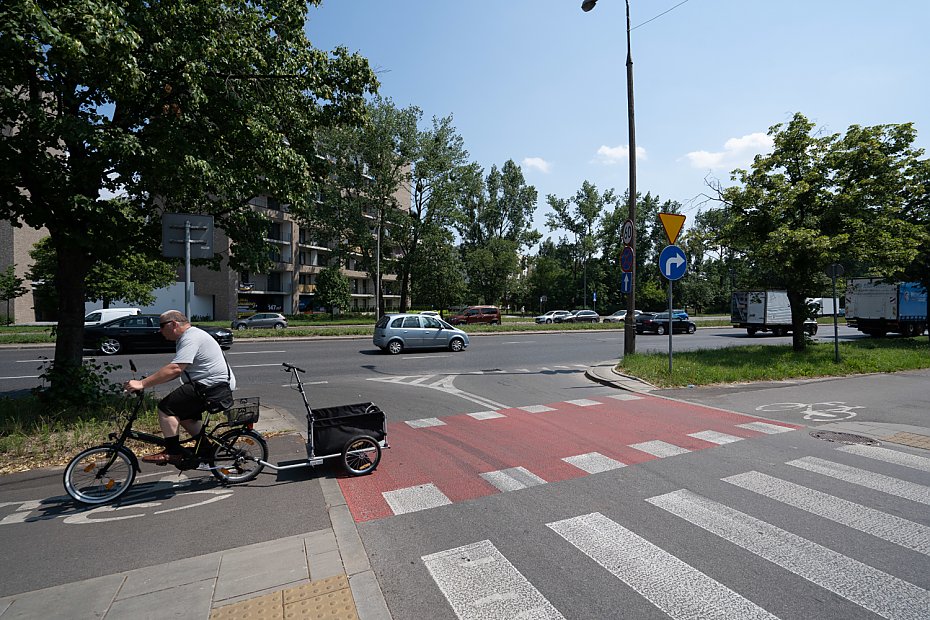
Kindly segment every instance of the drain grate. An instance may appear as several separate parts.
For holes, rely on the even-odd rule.
[[[879,441],[865,436],[851,433],[827,431],[814,431],[810,433],[812,437],[826,441],[835,442],[846,444],[856,444],[876,446],[880,445]]]

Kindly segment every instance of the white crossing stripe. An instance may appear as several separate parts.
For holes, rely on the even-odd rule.
[[[690,452],[690,450],[659,440],[654,440],[630,445],[629,447],[636,449],[661,458],[671,456],[682,454]]]
[[[483,420],[499,418],[506,417],[505,415],[495,411],[483,411],[466,414],[469,416],[477,420]]]
[[[430,574],[460,620],[510,620],[523,617],[528,620],[564,620],[564,616],[524,577],[490,541],[484,540],[476,543],[428,555],[421,558]]]
[[[451,504],[450,500],[432,482],[421,485],[383,492],[382,495],[395,515],[404,514]]]
[[[643,397],[635,394],[625,393],[619,394],[609,395],[606,397],[621,401],[627,401],[643,399],[641,398]]]
[[[925,555],[930,555],[930,527],[809,488],[755,471],[751,471],[721,479],[724,481],[868,534],[916,551]]]
[[[602,404],[600,402],[588,399],[578,399],[576,400],[569,400],[564,402],[568,402],[567,403],[582,407],[585,407]]]
[[[413,428],[422,428],[440,426],[447,425],[442,421],[437,418],[433,417],[431,418],[426,418],[414,420],[411,420],[404,422],[408,425]]]
[[[793,431],[796,429],[774,424],[763,422],[750,422],[752,423],[737,424],[738,427],[767,434],[774,434]]]
[[[550,411],[554,411],[556,409],[542,405],[533,405],[531,406],[518,407],[522,410],[531,413],[541,413]]]
[[[689,434],[688,436],[720,445],[739,441],[744,438],[716,431],[707,430]]]
[[[686,490],[681,490],[646,499],[652,504],[804,578],[877,614],[890,619],[910,620],[925,619],[930,608],[930,592],[917,586],[760,520]]]
[[[590,474],[599,473],[627,466],[625,464],[597,452],[593,452],[585,454],[567,457],[560,459]]]
[[[858,444],[844,446],[836,449],[841,451],[915,469],[926,472],[930,472],[930,458],[920,456],[901,452],[883,447],[869,446]]]
[[[669,553],[599,513],[598,512],[546,524],[554,531],[672,618],[679,619],[776,619],[773,615]]]
[[[409,382],[409,385],[415,385],[420,384],[436,376],[437,375],[425,375],[417,378],[412,381]]]
[[[817,473],[884,493],[911,500],[923,504],[930,505],[930,487],[918,484],[888,476],[814,457],[804,457],[786,463],[789,465]]]
[[[502,492],[518,490],[532,486],[546,484],[545,480],[522,467],[516,467],[507,469],[482,473],[479,475]]]

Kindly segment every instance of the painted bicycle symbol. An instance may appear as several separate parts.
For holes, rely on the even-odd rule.
[[[853,410],[866,408],[862,406],[850,406],[843,402],[821,402],[819,403],[774,403],[757,407],[755,411],[766,412],[790,412],[795,411],[803,414],[803,419],[815,421],[833,421],[849,419],[854,417],[858,414]]]

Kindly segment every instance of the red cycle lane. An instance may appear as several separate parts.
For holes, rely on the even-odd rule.
[[[502,491],[489,480],[504,478],[507,484],[539,484],[586,476],[589,472],[562,459],[586,455],[612,467],[631,466],[656,458],[666,450],[681,452],[716,447],[719,443],[801,428],[787,423],[774,424],[757,418],[698,405],[646,396],[621,395],[622,400],[610,396],[531,407],[500,410],[482,420],[465,414],[441,418],[441,425],[414,427],[405,423],[389,423],[388,440],[392,448],[385,450],[379,468],[370,476],[338,480],[356,522],[370,521],[410,511],[487,496]],[[407,497],[414,498],[407,507],[399,507]],[[711,431],[700,439],[689,435]],[[400,497],[392,505],[388,497]]]

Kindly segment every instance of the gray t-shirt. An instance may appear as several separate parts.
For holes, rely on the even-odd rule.
[[[176,342],[176,353],[172,363],[187,364],[186,373],[182,373],[181,378],[182,382],[189,382],[187,377],[206,386],[210,386],[229,381],[231,389],[236,390],[236,379],[225,359],[219,344],[206,332],[191,325]]]

